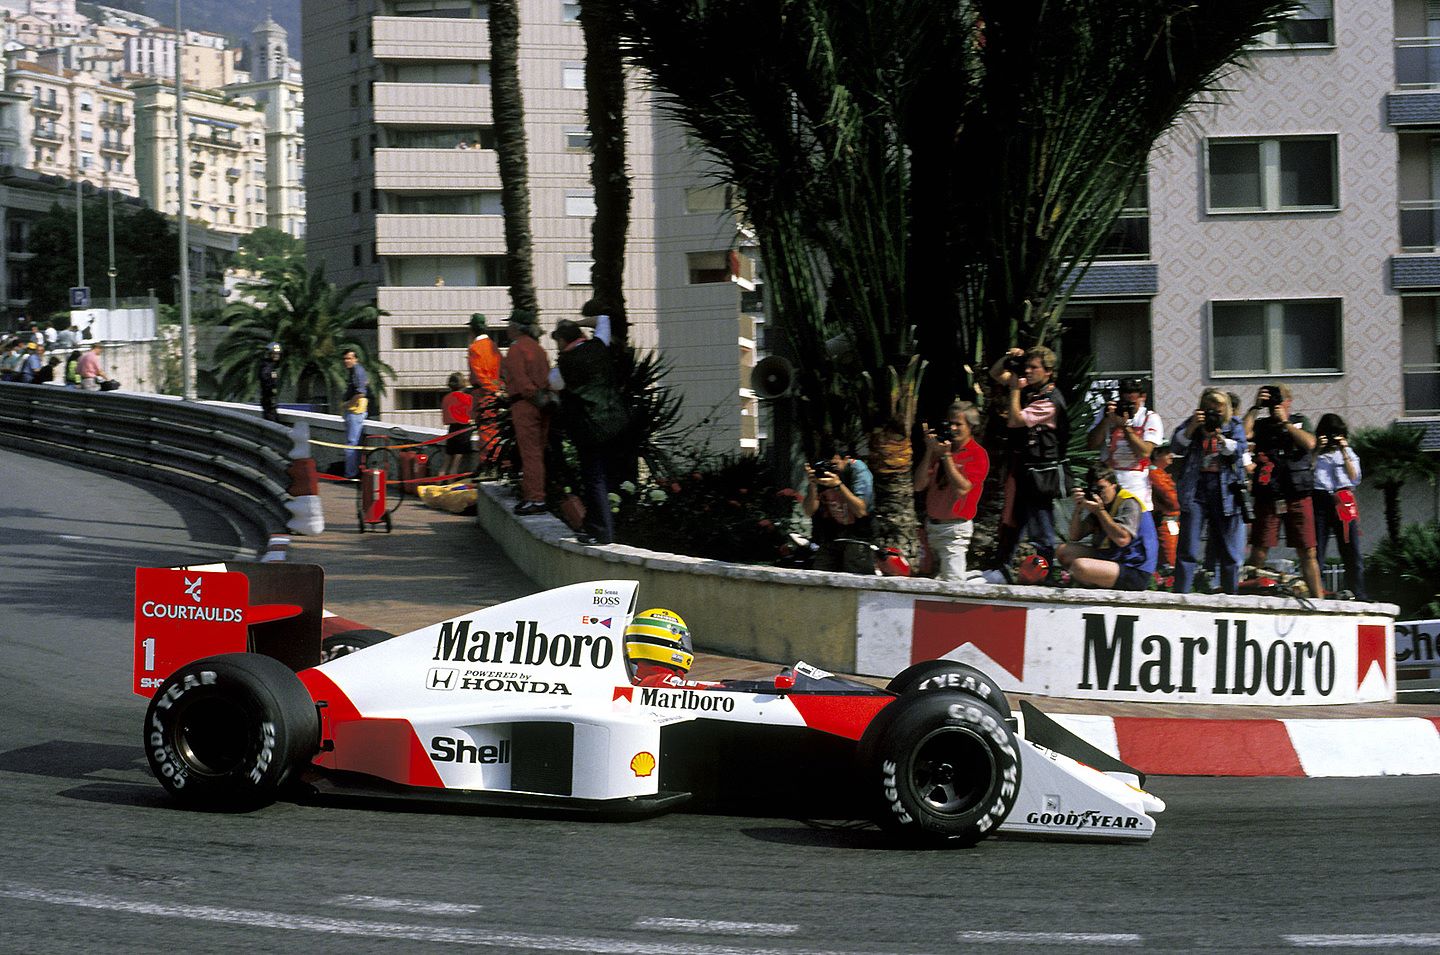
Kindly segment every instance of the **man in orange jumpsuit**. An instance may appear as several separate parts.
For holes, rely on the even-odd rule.
[[[1157,447],[1151,456],[1151,467],[1149,474],[1153,498],[1157,536],[1160,547],[1160,563],[1163,568],[1174,568],[1177,554],[1180,512],[1176,485],[1168,469],[1174,458],[1173,450],[1168,444]]]
[[[513,510],[520,516],[546,512],[544,457],[552,408],[556,401],[548,386],[550,364],[547,356],[537,340],[538,328],[533,313],[516,308],[509,317],[508,328],[511,345],[501,364],[501,373],[508,396],[511,418],[521,462],[521,500]]]
[[[495,342],[488,336],[486,317],[480,313],[474,313],[469,324],[475,337],[468,348],[469,381],[473,391],[473,407],[477,429],[477,447],[479,451],[479,468],[483,469],[494,462],[498,448],[495,418],[495,403],[501,388],[501,355]]]

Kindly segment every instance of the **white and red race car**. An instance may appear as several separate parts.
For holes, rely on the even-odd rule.
[[[606,580],[567,586],[458,616],[401,636],[354,630],[322,636],[323,575],[318,567],[280,563],[137,571],[134,690],[150,700],[144,723],[145,750],[155,776],[174,798],[194,805],[259,807],[289,792],[308,799],[355,796],[501,805],[530,810],[584,810],[615,816],[697,807],[815,819],[868,818],[906,841],[963,846],[997,833],[1126,841],[1149,840],[1164,802],[1145,791],[1140,774],[1064,730],[1026,703],[1014,716],[997,684],[974,668],[952,661],[923,661],[880,688],[799,663],[766,681],[736,680],[705,687],[657,688],[634,685],[621,638],[636,605],[636,581]]]

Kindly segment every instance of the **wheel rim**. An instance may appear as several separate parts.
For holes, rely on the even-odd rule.
[[[345,656],[366,648],[372,644],[366,643],[337,641],[327,643],[322,650],[322,662],[328,662],[337,658]]]
[[[204,776],[222,777],[231,774],[244,765],[253,745],[248,729],[253,724],[250,712],[237,702],[218,695],[192,701],[176,716],[174,738],[175,747],[192,772]]]
[[[966,813],[982,801],[995,775],[995,761],[989,749],[978,735],[966,727],[940,727],[926,735],[916,748],[911,762],[910,779],[913,790],[925,809],[938,815],[952,816]]]

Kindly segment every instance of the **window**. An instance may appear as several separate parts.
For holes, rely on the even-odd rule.
[[[362,247],[359,245],[352,245],[352,266],[357,268],[361,266],[362,262]]]
[[[351,84],[349,88],[349,105],[352,107],[359,107],[359,87],[355,84]]]
[[[358,31],[350,31],[348,37],[348,52],[354,54],[358,52]]]
[[[394,148],[460,149],[462,143],[468,148],[495,149],[495,136],[493,127],[478,127],[474,128],[422,129],[387,129],[387,144]]]
[[[583,63],[564,63],[562,67],[562,87],[571,90],[585,90],[585,73]]]
[[[478,85],[491,85],[489,60],[470,63],[408,63],[387,67],[386,79],[393,82],[414,83],[436,83]]]
[[[359,191],[352,191],[352,213],[359,213],[361,210],[361,197]]]
[[[733,274],[731,255],[726,251],[687,253],[687,262],[688,280],[690,284],[700,284],[728,282]]]
[[[93,141],[94,127],[93,123],[84,122],[79,123],[80,139],[84,142],[89,142]]]
[[[1257,45],[1262,47],[1281,48],[1295,46],[1334,46],[1333,9],[1333,0],[1303,0],[1298,9],[1275,30],[1266,33],[1257,38]]]
[[[1073,300],[1064,308],[1063,317],[1065,331],[1061,343],[1061,360],[1076,363],[1085,355],[1092,358],[1092,376],[1096,379],[1116,379],[1124,377],[1149,377],[1152,368],[1149,302],[1138,301],[1098,302]]]
[[[1212,139],[1208,141],[1207,158],[1208,212],[1271,212],[1329,210],[1338,208],[1336,136],[1261,139]]]
[[[596,213],[595,199],[592,192],[572,192],[565,195],[565,215],[571,217],[594,217]]]
[[[397,388],[394,392],[394,410],[401,411],[438,411],[441,407],[443,400],[448,393],[448,389],[407,389]]]
[[[701,187],[690,187],[685,190],[685,204],[686,212],[690,214],[703,213],[717,214],[726,211],[730,205],[728,187],[721,185],[714,185]]]
[[[592,137],[590,131],[583,127],[565,127],[563,132],[565,149],[569,152],[587,152],[591,147]]]
[[[1338,373],[1341,369],[1341,302],[1337,298],[1265,301],[1211,302],[1210,310],[1211,374],[1217,376],[1317,373]]]
[[[594,262],[589,259],[567,258],[565,265],[566,269],[566,284],[573,286],[589,286],[591,282],[591,270]]]
[[[497,190],[472,193],[446,193],[426,195],[394,195],[390,197],[390,206],[396,213],[416,215],[503,215],[501,193]]]
[[[469,0],[395,0],[391,13],[396,16],[414,16],[425,17],[489,19],[488,3]]]
[[[79,102],[81,111],[86,112],[92,111],[93,107],[93,97],[87,93],[82,93],[79,97]]]
[[[467,348],[472,337],[465,327],[459,328],[409,329],[395,329],[395,348],[400,350],[411,349],[428,349]]]
[[[360,142],[359,138],[352,138],[350,152],[352,161],[358,161],[360,158]]]

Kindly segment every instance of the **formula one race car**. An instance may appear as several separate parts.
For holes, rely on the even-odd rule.
[[[581,810],[617,817],[691,806],[816,819],[867,818],[907,842],[966,846],[997,832],[1141,842],[1150,838],[1163,802],[1143,790],[1140,774],[1064,730],[1025,703],[1014,716],[1000,687],[973,667],[946,660],[919,662],[881,689],[800,663],[765,681],[737,680],[706,686],[635,686],[621,637],[635,610],[637,583],[618,579],[571,585],[456,617],[401,636],[354,630],[322,637],[320,568],[305,565],[233,564],[219,568],[137,570],[134,689],[150,699],[144,726],[145,751],[155,776],[174,798],[193,805],[259,807],[286,793],[319,800],[350,796],[489,804],[529,810]]]

